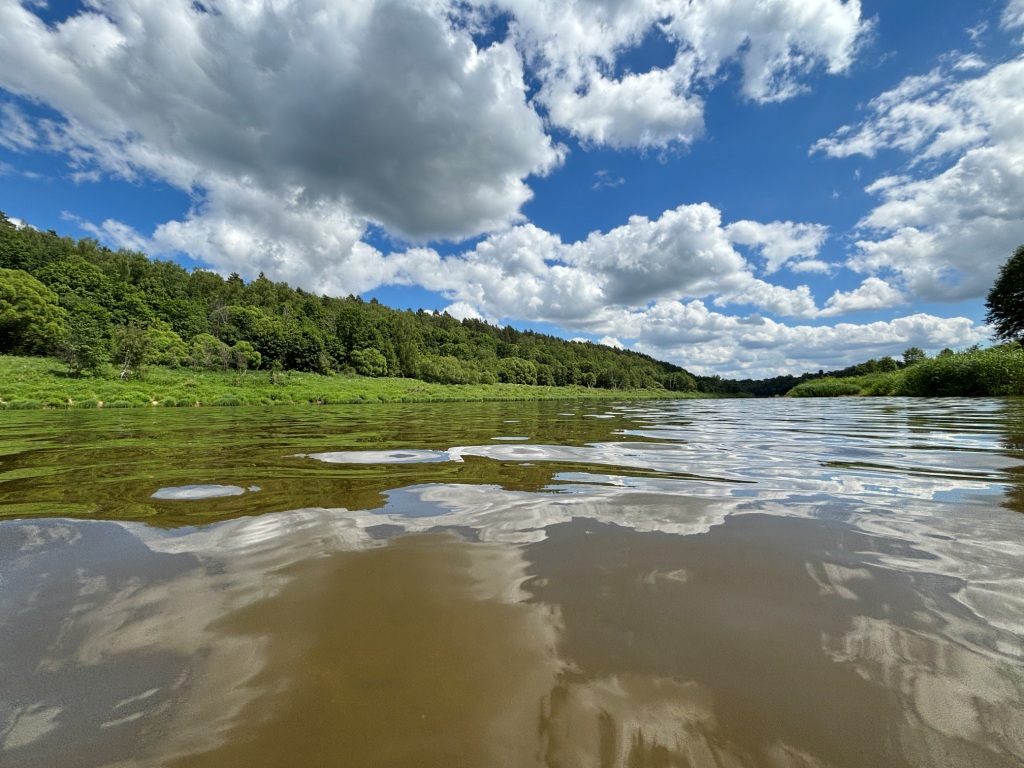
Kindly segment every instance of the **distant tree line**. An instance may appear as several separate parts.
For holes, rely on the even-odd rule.
[[[927,359],[926,353],[920,347],[911,347],[904,351],[902,359],[898,360],[890,356],[886,356],[832,371],[807,372],[799,376],[785,375],[758,380],[747,379],[733,382],[742,392],[757,397],[772,397],[784,395],[799,384],[818,379],[835,379],[852,378],[877,373],[892,373],[917,364]],[[947,348],[939,352],[940,356],[952,355],[953,351]]]
[[[15,225],[0,211],[0,354],[60,355],[74,374],[98,374],[112,366],[123,379],[140,375],[147,365],[189,366],[196,369],[287,370],[417,378],[438,383],[514,383],[540,385],[578,385],[610,389],[659,388],[675,391],[740,391],[720,378],[695,378],[684,369],[635,352],[492,325],[477,319],[458,320],[445,313],[393,309],[353,296],[338,298],[315,295],[263,276],[246,283],[237,273],[226,278],[205,269],[188,270],[171,261],[152,260],[140,252],[107,249],[91,238],[74,239]]]

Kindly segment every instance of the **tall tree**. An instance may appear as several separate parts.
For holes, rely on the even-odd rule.
[[[988,295],[986,303],[988,310],[985,320],[994,326],[996,337],[1008,341],[1024,341],[1024,245],[1020,245],[1011,258],[1001,267],[999,275]]]

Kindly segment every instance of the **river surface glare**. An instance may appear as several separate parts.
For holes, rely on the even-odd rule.
[[[570,402],[0,413],[0,764],[6,768],[331,766],[643,768],[1024,767],[1024,401],[844,399],[688,401],[614,404]]]

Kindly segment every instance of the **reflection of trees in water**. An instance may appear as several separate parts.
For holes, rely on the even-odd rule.
[[[701,537],[676,537],[628,530],[583,520],[550,529],[548,540],[527,547],[534,578],[525,585],[537,601],[557,606],[565,628],[558,649],[572,671],[552,693],[541,721],[550,766],[574,765],[570,756],[581,751],[601,766],[748,765],[753,766],[884,765],[1016,766],[1024,756],[1024,744],[1013,733],[1024,733],[1024,685],[1012,661],[990,646],[1014,638],[983,623],[952,597],[964,584],[957,578],[903,572],[858,562],[862,551],[885,557],[890,541],[837,526],[756,516],[731,519]],[[906,558],[905,546],[893,554]]]
[[[628,412],[603,403],[524,402],[520,403],[437,403],[312,407],[164,409],[118,413],[76,412],[46,414],[46,419],[29,423],[22,434],[6,430],[5,481],[0,489],[0,516],[54,516],[93,519],[135,519],[166,528],[309,507],[379,509],[384,503],[384,491],[424,483],[498,484],[510,490],[539,491],[550,484],[555,473],[567,470],[564,464],[473,460],[415,464],[331,465],[301,457],[305,454],[352,450],[447,450],[456,446],[495,445],[495,437],[526,436],[534,443],[578,447],[610,440],[629,440],[617,432],[634,425]],[[196,506],[151,499],[157,488],[198,484],[259,485],[259,495],[217,499]]]
[[[1003,401],[1004,413],[1004,428],[1003,445],[1009,456],[1020,461],[1020,465],[1009,469],[1008,473],[1013,480],[1007,491],[1007,500],[1005,506],[1019,512],[1024,512],[1024,400],[1007,398]]]

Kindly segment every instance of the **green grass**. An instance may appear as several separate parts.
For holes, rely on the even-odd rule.
[[[151,367],[143,379],[123,381],[115,377],[68,376],[64,365],[57,359],[9,356],[0,356],[0,408],[91,408],[245,406],[308,404],[320,405],[370,403],[546,400],[573,399],[660,399],[702,396],[695,393],[675,393],[663,389],[619,390],[501,384],[454,385],[432,384],[413,379],[348,376],[327,376],[298,372],[278,374],[279,383],[271,383],[269,373],[258,371],[245,373],[198,371],[187,368]]]

